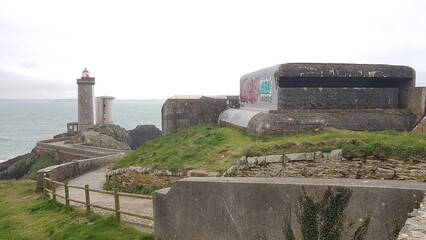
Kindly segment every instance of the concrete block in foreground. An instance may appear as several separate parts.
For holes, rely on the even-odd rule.
[[[417,182],[341,179],[255,178],[189,178],[178,181],[172,188],[163,189],[155,192],[154,197],[155,239],[293,239],[301,239],[309,237],[316,239],[359,239],[396,239],[400,230],[417,202],[422,201],[426,188],[426,184]]]

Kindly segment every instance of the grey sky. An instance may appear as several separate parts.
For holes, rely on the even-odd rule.
[[[175,95],[200,95],[239,94],[239,78],[246,73],[277,64],[289,62],[312,62],[375,63],[409,65],[417,71],[417,86],[426,86],[426,1],[418,0],[371,0],[273,1],[269,0],[255,1],[233,1],[227,0],[205,1],[196,0],[122,1],[48,1],[0,0],[0,98],[76,98],[76,79],[80,77],[82,70],[86,67],[96,79],[95,91],[97,95],[110,95],[120,98],[144,99],[151,98],[165,98]]]

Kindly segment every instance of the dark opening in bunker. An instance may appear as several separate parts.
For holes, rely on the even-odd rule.
[[[407,88],[410,86],[412,79],[408,78],[394,78],[374,77],[370,78],[364,77],[279,77],[279,83],[278,81],[279,88],[398,88],[398,108],[407,108]]]

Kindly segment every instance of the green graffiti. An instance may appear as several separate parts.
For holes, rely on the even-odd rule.
[[[262,95],[270,95],[271,93],[271,89],[272,89],[271,85],[271,81],[267,81],[267,80],[265,81],[261,81],[260,87],[259,89],[259,93]]]

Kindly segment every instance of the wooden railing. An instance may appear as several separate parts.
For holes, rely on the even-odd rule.
[[[119,223],[121,219],[121,214],[145,219],[154,220],[153,216],[138,214],[121,210],[120,207],[120,196],[124,196],[128,197],[146,199],[152,199],[152,197],[148,195],[142,195],[125,193],[119,192],[115,189],[114,191],[107,191],[95,189],[91,189],[88,184],[83,187],[77,186],[68,185],[68,182],[63,183],[46,177],[46,173],[43,177],[43,194],[51,194],[52,200],[57,201],[57,197],[64,199],[67,206],[69,206],[70,202],[74,202],[79,203],[85,205],[86,211],[88,213],[90,213],[92,207],[114,212],[117,220]],[[95,192],[114,196],[114,208],[98,205],[94,204],[90,202],[90,192]],[[69,188],[84,190],[85,194],[85,202],[69,198]],[[64,195],[61,195],[56,192],[56,187],[63,186],[64,188]],[[48,186],[49,186],[50,184],[50,190]]]

